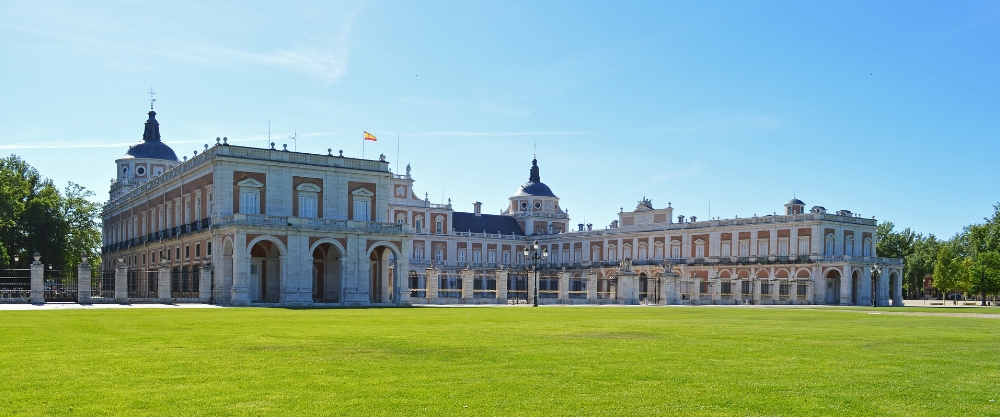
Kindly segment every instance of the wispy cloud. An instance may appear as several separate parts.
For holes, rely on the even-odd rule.
[[[662,173],[654,176],[647,181],[638,184],[627,192],[631,193],[646,190],[656,186],[670,179],[697,175],[703,172],[703,164],[701,160],[695,160],[682,171]]]
[[[408,136],[423,137],[437,136],[442,137],[501,137],[524,136],[557,136],[600,135],[596,132],[578,131],[538,131],[516,132],[487,132],[465,131],[435,131],[433,132],[426,132],[404,133]]]

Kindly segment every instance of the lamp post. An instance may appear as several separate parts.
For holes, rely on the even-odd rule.
[[[882,266],[876,262],[871,268],[872,277],[875,282],[875,287],[871,290],[873,291],[872,304],[873,306],[877,306],[877,302],[878,290],[877,291],[878,283],[878,278],[882,271]]]
[[[539,245],[536,239],[531,246],[531,249],[525,247],[523,254],[527,260],[531,260],[533,264],[535,285],[534,290],[533,307],[538,307],[538,261],[547,258],[548,254],[547,248],[545,246],[539,253]]]

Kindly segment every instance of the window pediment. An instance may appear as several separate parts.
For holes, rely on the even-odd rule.
[[[252,178],[249,178],[244,180],[237,183],[237,186],[241,187],[258,188],[263,188],[264,184]]]
[[[296,187],[296,190],[303,192],[308,192],[317,193],[321,192],[321,188],[315,184],[309,183],[302,183]]]
[[[365,188],[359,188],[351,192],[352,195],[356,197],[367,197],[369,198],[374,197],[375,194]]]

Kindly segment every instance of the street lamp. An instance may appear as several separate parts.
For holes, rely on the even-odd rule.
[[[877,307],[877,299],[878,293],[877,295],[878,278],[882,271],[882,266],[876,262],[871,268],[871,272],[873,276],[873,280],[877,283],[873,289],[872,305]]]
[[[548,255],[547,247],[542,248],[541,252],[539,252],[539,245],[536,239],[531,246],[531,250],[527,247],[524,248],[523,254],[526,260],[530,260],[533,261],[535,282],[534,291],[533,307],[538,307],[538,261],[541,260],[546,259]]]

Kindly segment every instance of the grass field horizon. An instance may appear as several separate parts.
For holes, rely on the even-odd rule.
[[[566,308],[549,308],[223,309],[120,309],[40,311],[0,311],[1,415],[582,415],[1000,415],[1000,320],[990,318],[881,314],[831,309],[733,308]]]

